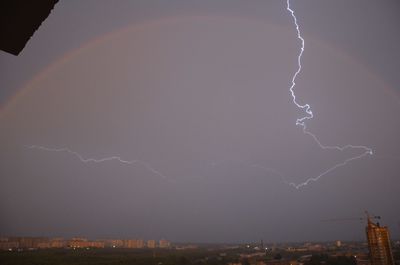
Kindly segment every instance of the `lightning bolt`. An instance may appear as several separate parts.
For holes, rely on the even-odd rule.
[[[138,164],[142,166],[155,175],[159,176],[163,179],[169,179],[163,174],[157,170],[147,163],[143,161],[139,160],[125,160],[123,159],[119,156],[113,156],[97,159],[99,158],[86,158],[82,155],[79,153],[75,151],[73,151],[67,148],[51,148],[43,146],[35,145],[29,145],[31,146],[26,146],[27,148],[32,149],[36,149],[44,151],[53,152],[67,153],[74,156],[84,163],[101,163],[109,161],[116,161],[122,164],[132,165],[134,164]]]
[[[296,120],[296,125],[301,127],[304,134],[311,136],[321,149],[328,150],[332,150],[343,151],[347,149],[356,149],[364,151],[359,155],[350,158],[329,168],[317,176],[309,178],[304,182],[297,184],[292,182],[286,183],[298,189],[307,185],[311,182],[315,182],[323,176],[336,169],[344,166],[350,162],[355,160],[360,159],[368,155],[372,155],[373,153],[372,149],[366,146],[358,145],[353,145],[349,144],[344,146],[333,146],[323,145],[317,137],[316,135],[307,130],[306,121],[313,118],[313,113],[309,104],[303,104],[298,103],[294,90],[296,83],[296,79],[302,69],[301,60],[304,51],[305,45],[305,41],[301,34],[298,22],[294,11],[290,6],[290,0],[287,0],[287,11],[289,11],[293,20],[296,30],[297,34],[297,38],[300,40],[301,44],[300,52],[297,58],[298,67],[292,78],[291,82],[290,91],[292,98],[293,103],[300,109],[305,111],[306,115]]]
[[[298,54],[297,61],[298,67],[291,80],[291,85],[289,89],[293,102],[297,107],[305,112],[305,116],[301,117],[296,120],[296,126],[300,126],[304,134],[311,136],[320,148],[324,150],[329,150],[344,151],[348,149],[362,150],[361,154],[347,159],[327,169],[315,177],[311,177],[299,184],[286,181],[283,174],[273,169],[257,165],[252,165],[250,167],[259,168],[265,171],[281,177],[284,182],[285,183],[297,189],[299,189],[313,182],[315,182],[325,175],[337,169],[346,165],[352,161],[360,159],[368,155],[372,155],[373,153],[372,149],[366,146],[360,145],[352,145],[350,144],[342,146],[331,146],[322,144],[316,135],[307,130],[306,121],[314,118],[313,113],[309,104],[301,104],[297,101],[294,89],[296,85],[296,79],[302,69],[301,60],[305,46],[305,41],[301,34],[299,25],[294,11],[290,6],[290,0],[287,0],[287,11],[290,12],[292,18],[297,32],[297,37],[301,43],[300,53]],[[164,179],[168,180],[167,176],[166,176],[147,163],[140,160],[125,160],[118,156],[111,156],[103,158],[86,158],[78,152],[65,148],[52,148],[36,145],[26,146],[30,149],[35,149],[52,152],[63,152],[74,156],[84,163],[101,163],[109,161],[116,161],[120,163],[129,165],[138,164],[142,166],[154,174]]]

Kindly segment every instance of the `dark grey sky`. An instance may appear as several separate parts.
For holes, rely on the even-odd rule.
[[[165,238],[175,241],[228,242],[248,241],[353,240],[364,239],[364,224],[356,222],[323,223],[321,219],[362,216],[364,209],[380,216],[396,238],[400,237],[399,193],[400,129],[400,110],[398,33],[400,5],[395,1],[323,1],[297,0],[292,3],[306,42],[302,62],[303,68],[297,79],[295,91],[300,103],[310,103],[315,117],[306,125],[326,145],[363,145],[374,149],[374,155],[354,161],[297,190],[284,181],[301,183],[333,166],[359,154],[359,150],[335,151],[323,150],[295,124],[295,120],[305,115],[291,101],[289,89],[300,47],[292,20],[284,1],[181,1],[61,1],[18,57],[0,53],[0,146],[0,235],[18,235]],[[54,148],[69,148],[58,152],[26,147],[32,145]],[[118,155],[121,160],[98,162],[84,160],[105,158]]]

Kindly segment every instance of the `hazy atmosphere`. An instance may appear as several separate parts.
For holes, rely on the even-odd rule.
[[[394,0],[334,0],[296,0],[291,2],[305,45],[294,90],[299,104],[310,104],[314,117],[306,122],[307,128],[325,146],[361,146],[372,149],[373,155],[364,155],[366,149],[348,148],[343,151],[322,148],[296,124],[296,120],[305,116],[305,112],[294,104],[290,91],[293,76],[298,69],[298,58],[301,47],[294,22],[284,0],[265,1],[219,0],[189,1],[185,0],[83,1],[74,0],[59,2],[18,57],[0,52],[0,236],[85,236],[95,238],[163,238],[178,242],[234,242],[257,241],[363,240],[365,236],[364,223],[359,221],[327,222],[321,220],[336,218],[363,217],[365,210],[382,217],[381,223],[390,227],[392,238],[400,238],[400,101],[399,2]]]

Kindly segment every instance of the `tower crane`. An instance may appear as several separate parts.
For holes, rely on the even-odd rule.
[[[331,222],[348,221],[362,221],[366,220],[369,221],[373,219],[381,220],[381,216],[375,215],[371,215],[367,212],[369,211],[365,211],[366,217],[360,217],[346,218],[342,218],[324,219],[320,221],[323,222]]]

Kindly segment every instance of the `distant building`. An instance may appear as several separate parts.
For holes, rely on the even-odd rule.
[[[335,243],[336,247],[339,247],[337,248],[341,247],[342,244],[340,240],[337,240]]]
[[[142,248],[144,247],[144,243],[143,240],[139,239],[130,239],[128,240],[123,240],[123,244],[124,248]]]
[[[138,248],[144,248],[144,240],[143,239],[139,239],[138,238],[137,243]]]
[[[65,242],[64,238],[52,238],[50,241],[50,247],[53,248],[63,248],[67,246],[66,241]]]
[[[307,244],[306,250],[307,249],[309,251],[316,251],[318,252],[323,251],[325,250],[325,246],[324,246],[320,244]],[[300,249],[302,249],[301,247]]]
[[[147,243],[147,247],[150,248],[156,248],[156,241],[154,240],[148,240]]]
[[[123,247],[126,248],[136,248],[136,240],[128,239],[130,240],[123,240]]]
[[[170,242],[164,239],[160,239],[162,240],[159,240],[159,247],[162,248],[169,248],[170,246]]]
[[[368,217],[368,224],[366,228],[366,233],[368,242],[368,246],[370,255],[371,265],[394,265],[394,261],[392,252],[391,248],[389,232],[387,227],[381,227],[378,222],[376,224],[372,222],[370,217]]]
[[[51,243],[49,242],[39,242],[36,244],[36,248],[42,249],[46,249],[51,247]]]
[[[105,246],[104,242],[102,241],[89,241],[86,239],[78,238],[74,238],[68,242],[68,246],[72,248],[104,248]]]
[[[9,242],[7,241],[0,241],[0,250],[8,250],[15,249],[19,247],[19,243],[14,241]]]
[[[123,248],[124,246],[124,240],[116,239],[106,239],[108,240],[103,240],[105,244],[105,247],[116,248]]]
[[[48,238],[42,237],[11,237],[10,236],[9,241],[16,242],[18,242],[19,246],[19,248],[28,249],[35,249],[41,247],[45,248],[46,247],[48,242],[49,242]]]

